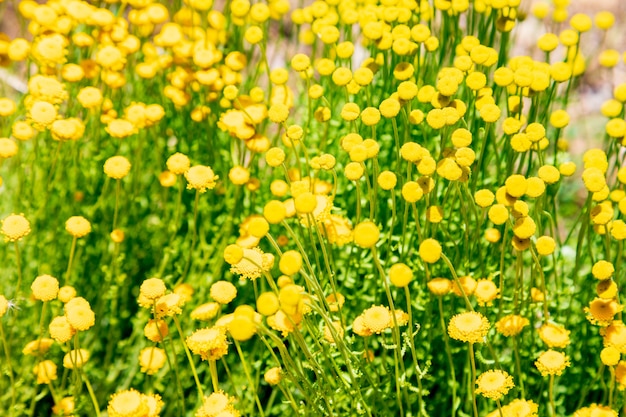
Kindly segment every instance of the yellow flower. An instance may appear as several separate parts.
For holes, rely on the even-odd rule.
[[[81,216],[72,216],[67,220],[65,224],[65,228],[72,236],[76,238],[80,238],[85,236],[91,232],[91,225],[89,221],[85,218]]]
[[[40,362],[33,368],[33,372],[37,378],[37,384],[48,384],[52,381],[57,379],[57,367],[55,363],[50,360],[45,360]]]
[[[497,331],[507,337],[516,336],[521,333],[524,327],[530,325],[529,320],[519,315],[507,315],[502,318],[495,324]]]
[[[23,141],[31,139],[34,135],[34,130],[28,122],[24,121],[15,121],[12,126],[12,136],[19,140]]]
[[[502,406],[502,413],[500,415],[500,410],[497,409],[489,414],[485,417],[501,417],[501,415],[505,417],[538,417],[538,405],[531,400],[516,399],[506,405]]]
[[[486,279],[481,279],[477,281],[476,286],[474,293],[480,306],[492,306],[493,302],[499,295],[499,290],[493,281]]]
[[[362,222],[355,226],[353,233],[354,241],[359,247],[364,248],[370,248],[375,246],[379,239],[380,231],[377,225],[371,221],[367,220]]]
[[[280,367],[274,367],[266,371],[264,375],[264,379],[268,384],[273,385],[277,385],[282,379],[283,373]]]
[[[34,340],[26,344],[22,351],[23,355],[41,356],[46,354],[54,343],[54,340],[49,338],[43,338],[36,340]]]
[[[119,180],[125,177],[130,171],[131,165],[127,158],[123,156],[113,156],[105,161],[104,167],[104,171],[107,176],[111,178]]]
[[[570,342],[569,336],[570,332],[563,327],[559,325],[550,323],[544,325],[538,330],[541,340],[550,348],[564,348],[568,346]]]
[[[17,145],[15,142],[8,138],[0,138],[0,158],[10,158],[16,155],[17,153]]]
[[[623,306],[615,299],[605,299],[597,297],[589,303],[589,306],[584,308],[587,318],[591,323],[600,326],[605,327],[611,324],[616,314],[623,310]]]
[[[381,305],[382,306],[373,306],[362,313],[363,323],[371,333],[380,333],[387,328],[391,327],[393,320],[390,312],[388,308]]]
[[[436,239],[428,238],[421,242],[419,248],[419,253],[420,257],[424,262],[429,263],[433,263],[437,262],[440,258],[442,254],[442,249],[440,244]]]
[[[413,272],[406,264],[402,263],[396,263],[391,266],[389,273],[389,278],[392,284],[398,287],[405,287],[412,281],[413,277]]]
[[[149,375],[153,375],[159,371],[164,365],[166,361],[166,355],[163,349],[156,347],[149,347],[141,350],[139,356],[139,363],[141,368],[141,372],[147,373]]]
[[[155,314],[158,318],[167,317],[171,317],[182,313],[182,307],[185,303],[185,299],[178,293],[174,292],[174,293],[167,294],[160,297],[155,301]]]
[[[66,353],[63,359],[63,366],[68,369],[80,368],[88,361],[90,356],[89,352],[85,349],[81,349],[75,350],[71,350],[70,352]]]
[[[615,271],[613,264],[611,262],[604,260],[599,260],[593,265],[592,269],[592,273],[595,278],[599,280],[604,280],[608,279],[612,277]]]
[[[5,237],[5,241],[12,242],[16,242],[25,236],[29,234],[31,230],[29,221],[21,214],[17,215],[13,214],[8,216],[2,220],[2,226],[0,230]]]
[[[477,378],[476,383],[477,387],[475,392],[493,400],[499,400],[508,393],[510,389],[514,387],[513,379],[507,372],[500,370],[490,370],[483,373]]]
[[[69,396],[63,398],[56,403],[52,409],[53,413],[63,416],[67,416],[71,415],[74,410],[75,406],[74,398],[73,396]]]
[[[204,397],[202,405],[195,413],[195,417],[219,417],[217,416],[239,417],[240,413],[233,407],[234,398],[233,398],[221,391],[217,391],[208,396]]]
[[[195,189],[201,193],[205,193],[207,189],[212,189],[214,188],[219,177],[215,175],[213,171],[210,167],[202,165],[196,165],[188,169],[184,174],[188,182],[187,189]]]
[[[569,359],[564,353],[557,351],[551,350],[542,353],[539,357],[535,362],[535,366],[536,366],[543,376],[554,375],[561,375],[564,369],[570,365]]]
[[[227,354],[228,346],[224,327],[213,326],[215,327],[201,329],[194,332],[193,334],[186,338],[186,343],[192,352],[198,355],[200,355],[203,360],[216,360]]]
[[[230,303],[237,295],[237,290],[235,286],[231,283],[227,281],[217,281],[211,285],[210,290],[210,295],[213,299],[219,303],[224,305]]]
[[[451,338],[464,342],[475,343],[482,343],[488,332],[490,324],[486,317],[477,312],[466,312],[453,316],[451,319],[448,326],[448,333]]]
[[[130,121],[123,119],[115,119],[110,121],[107,125],[105,129],[108,134],[112,137],[117,138],[125,138],[135,133],[137,129]]]
[[[100,90],[94,87],[85,87],[80,90],[77,96],[78,101],[83,107],[88,109],[95,108],[101,104],[103,99],[102,94]]]
[[[48,301],[56,299],[59,291],[59,283],[57,279],[49,275],[42,275],[37,277],[34,281],[31,286],[31,290],[33,291],[33,297],[38,300],[43,301]]]
[[[107,412],[110,417],[130,417],[147,416],[150,411],[149,407],[144,395],[132,388],[131,389],[118,392],[112,395],[107,407]]]
[[[78,305],[69,307],[70,303],[65,305],[65,315],[69,324],[75,329],[81,331],[85,331],[92,327],[95,323],[95,313],[91,309],[89,305]],[[76,298],[71,301],[78,300]]]
[[[52,124],[56,120],[57,116],[57,110],[54,105],[48,102],[44,101],[35,101],[31,106],[28,114],[33,123],[33,126],[40,130],[42,130]]]
[[[68,341],[72,338],[76,331],[70,324],[66,316],[57,316],[50,322],[49,327],[50,336],[58,342],[60,343],[64,343]]]
[[[158,342],[163,341],[166,336],[168,335],[169,331],[167,324],[164,320],[158,319],[150,319],[144,328],[144,334],[150,341],[154,342]]]
[[[190,167],[190,162],[189,158],[185,155],[181,153],[175,153],[168,158],[166,162],[167,167],[169,171],[177,175],[184,174]]]
[[[438,277],[439,278],[434,278],[430,280],[427,284],[429,291],[433,294],[437,296],[442,296],[446,295],[451,291],[452,287],[452,283],[449,279]]]
[[[267,254],[263,253],[258,247],[251,248],[242,248],[242,256],[238,262],[233,262],[230,269],[231,273],[235,273],[240,275],[244,278],[253,280],[261,276],[263,272],[269,270],[270,264],[270,260]]]
[[[165,295],[166,289],[165,283],[161,279],[157,278],[150,278],[143,281],[140,287],[140,296],[150,301],[155,300]],[[152,303],[150,303],[147,307],[152,307]]]

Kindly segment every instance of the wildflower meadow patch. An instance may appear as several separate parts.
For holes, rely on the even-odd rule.
[[[626,414],[626,328],[621,301],[626,217],[626,85],[618,81],[626,55],[612,48],[611,38],[620,32],[620,17],[609,12],[575,13],[567,0],[540,1],[512,0],[306,0],[152,1],[0,0],[0,16],[20,33],[0,37],[0,263],[0,416],[180,417],[301,416],[615,417]],[[573,147],[573,139],[582,135],[574,104],[580,101],[586,77],[614,80],[598,113],[602,119]],[[513,48],[521,35],[532,46],[524,56]]]

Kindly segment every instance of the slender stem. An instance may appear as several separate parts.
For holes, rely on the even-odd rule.
[[[551,416],[556,416],[556,409],[554,399],[554,375],[550,375],[549,384],[549,399]]]
[[[199,398],[201,399],[205,396],[200,382],[193,359],[185,341],[184,334],[180,325],[180,323],[177,317],[173,315],[173,320],[180,337],[187,357],[189,362],[196,385],[198,393]]]
[[[6,358],[6,362],[8,370],[11,387],[11,405],[9,408],[9,416],[12,416],[14,408],[16,401],[16,395],[15,382],[13,370],[11,362],[11,357],[9,349],[9,346],[7,342],[2,323],[2,320],[0,320],[0,339],[2,340],[3,348]]]
[[[518,375],[518,383],[522,399],[525,399],[525,391],[524,387],[523,376],[521,368],[521,363],[519,349],[519,341],[517,336],[513,336],[514,348],[515,358],[516,364],[516,368]]]
[[[471,367],[471,388],[472,402],[474,417],[478,417],[479,416],[477,407],[475,386],[476,382],[476,369],[475,358],[474,354],[473,343],[469,343],[469,352]]]
[[[194,211],[193,230],[192,239],[189,250],[189,255],[188,260],[183,273],[178,282],[183,282],[187,275],[190,269],[193,257],[193,251],[196,243],[198,231],[197,223],[199,195],[200,195],[199,190],[196,190],[196,193],[194,203]]]
[[[112,230],[115,230],[117,226],[118,214],[119,203],[119,199],[121,187],[121,180],[117,179],[116,181],[115,202],[113,224]]]
[[[73,239],[71,246],[70,253],[69,262],[68,260],[68,265],[65,277],[65,285],[69,285],[70,284],[70,280],[71,270],[74,258],[77,240],[77,236],[74,236]]]
[[[438,296],[438,303],[440,318],[440,323],[442,330],[444,341],[446,353],[451,374],[451,382],[452,399],[451,416],[455,417],[456,411],[456,398],[457,400],[456,392],[457,384],[453,360],[449,343],[449,339],[445,322],[444,315],[442,296]]]
[[[215,360],[209,360],[209,366],[211,378],[214,393],[215,392],[219,391],[219,386],[217,369],[217,365]]]
[[[100,417],[100,409],[99,404],[95,395],[95,393],[86,373],[83,374],[84,378],[83,379],[87,388],[90,397],[94,407],[96,413],[96,417]]]
[[[257,407],[258,407],[260,416],[263,417],[265,416],[264,411],[259,399],[256,387],[256,385],[252,379],[245,357],[238,341],[233,338],[236,349],[241,360],[241,364],[245,375],[251,390],[253,391],[253,393]]]
[[[17,299],[20,292],[20,289],[23,278],[21,264],[21,259],[19,247],[17,240],[14,244],[16,255],[16,263],[18,278],[18,280],[15,291],[15,298]]]

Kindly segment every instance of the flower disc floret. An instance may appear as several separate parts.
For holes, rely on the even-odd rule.
[[[561,375],[564,369],[568,367],[570,364],[569,358],[565,354],[561,352],[552,350],[547,351],[542,353],[535,362],[535,366],[536,366],[543,376],[556,375]]]
[[[14,242],[18,241],[25,236],[29,234],[31,230],[29,221],[21,214],[13,214],[8,216],[2,220],[2,226],[0,230],[4,236],[5,240],[9,242]]]
[[[57,295],[59,291],[59,283],[57,279],[49,275],[45,274],[37,277],[31,285],[31,289],[33,293],[34,298],[41,301],[48,301],[56,299]]]
[[[84,237],[91,232],[91,225],[89,221],[85,218],[81,216],[72,216],[66,221],[65,225],[66,231],[70,233],[73,237],[78,238]]]
[[[201,329],[196,331],[186,339],[186,344],[193,353],[199,355],[204,360],[216,360],[227,354],[228,347],[225,328],[218,326],[214,326],[215,327]]]
[[[104,173],[109,177],[115,179],[121,179],[125,177],[129,172],[131,168],[131,165],[127,158],[123,156],[114,156],[105,160],[104,169]]]
[[[448,326],[448,333],[451,338],[459,341],[471,343],[482,343],[489,330],[490,325],[488,320],[481,313],[475,312],[466,312],[453,316],[451,319]]]
[[[219,177],[215,175],[213,171],[210,167],[202,165],[197,165],[188,169],[184,174],[188,182],[187,187],[189,189],[196,189],[198,192],[203,193],[208,189],[212,189],[214,188]]]
[[[217,281],[211,285],[210,290],[210,296],[216,301],[221,304],[227,304],[231,302],[237,295],[237,290],[235,286],[231,283],[227,281]]]
[[[419,254],[422,260],[427,263],[434,263],[438,261],[441,257],[442,253],[442,249],[441,244],[436,240],[431,238],[427,238],[421,243],[419,247]]]
[[[493,400],[499,400],[509,392],[514,386],[513,379],[507,372],[500,370],[490,370],[483,373],[477,378],[476,383],[477,387],[475,392]]]

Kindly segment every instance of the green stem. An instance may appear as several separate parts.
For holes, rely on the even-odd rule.
[[[23,280],[22,270],[21,265],[21,259],[20,252],[17,240],[14,244],[16,255],[16,263],[18,278],[18,280],[15,291],[15,298],[17,299],[19,295],[20,291],[21,284]]]
[[[77,240],[77,236],[74,236],[72,242],[70,251],[70,255],[67,270],[65,276],[65,285],[69,285],[70,284],[70,280],[71,270],[74,258]]]
[[[12,416],[16,401],[16,392],[14,375],[12,366],[11,361],[11,357],[8,344],[6,338],[2,323],[2,320],[0,320],[0,339],[2,340],[3,348],[6,358],[6,362],[8,370],[9,377],[11,385],[11,404],[9,408],[9,416]]]
[[[177,317],[173,315],[173,320],[182,342],[186,355],[188,359],[197,388],[198,394],[200,401],[204,397],[204,393],[201,385],[193,359],[185,341],[184,334],[180,325],[180,323]]]
[[[476,382],[476,368],[474,352],[473,343],[469,343],[469,352],[471,368],[471,388],[472,402],[474,417],[478,417],[479,416],[477,407],[475,386]]]
[[[245,374],[246,378],[251,389],[252,389],[256,404],[259,410],[260,417],[265,417],[264,411],[259,399],[257,391],[256,386],[250,374],[247,363],[242,350],[238,341],[233,339],[236,349],[241,360],[241,364]]]

